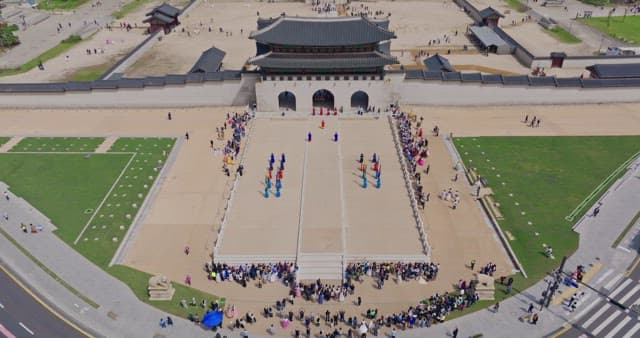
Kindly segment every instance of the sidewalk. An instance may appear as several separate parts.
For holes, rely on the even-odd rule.
[[[33,26],[27,26],[26,30],[20,29],[17,33],[21,41],[21,44],[10,49],[6,53],[0,54],[0,69],[7,68],[14,68],[18,67],[57,45],[63,40],[73,34],[77,34],[85,29],[85,22],[92,25],[96,20],[99,27],[103,27],[112,21],[111,14],[120,9],[121,1],[113,0],[102,0],[102,5],[97,7],[92,7],[93,0],[73,11],[65,12],[62,14],[56,14],[46,11],[41,11],[24,8],[23,10],[27,12],[36,12],[47,13],[51,16],[45,20]],[[63,28],[59,34],[57,28],[58,24],[62,24]]]
[[[0,235],[0,256],[5,264],[47,300],[52,303],[66,315],[103,336],[116,337],[147,337],[159,334],[169,337],[213,337],[212,332],[203,330],[188,321],[172,316],[174,320],[174,328],[161,329],[158,324],[161,317],[168,315],[140,301],[125,284],[114,278],[90,262],[58,238],[51,232],[54,227],[44,216],[23,200],[10,193],[11,201],[0,200],[0,213],[8,212],[9,222],[2,219],[0,226],[46,266],[78,291],[100,305],[98,309],[91,307],[54,280],[22,253],[4,237]],[[44,225],[44,230],[38,234],[24,233],[20,230],[20,222]],[[223,334],[233,337],[239,334],[226,331]],[[0,190],[5,191],[6,185],[0,182]]]

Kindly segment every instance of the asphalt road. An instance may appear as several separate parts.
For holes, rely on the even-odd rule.
[[[0,326],[0,338],[12,338],[11,334],[16,337],[78,338],[87,338],[82,334],[57,317],[38,302],[28,293],[11,279],[1,268],[0,271]]]

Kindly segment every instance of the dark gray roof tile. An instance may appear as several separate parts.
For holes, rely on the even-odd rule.
[[[498,74],[483,74],[482,77],[482,82],[485,83],[489,84],[502,83],[502,75]]]
[[[556,78],[552,76],[548,76],[544,77],[530,77],[529,80],[531,85],[534,86],[555,86],[557,85],[556,80]]]
[[[482,82],[482,74],[480,73],[462,73],[462,81],[467,82]]]
[[[386,65],[394,64],[398,63],[396,59],[392,57],[378,52],[356,53],[344,53],[324,55],[320,56],[315,54],[277,53],[271,52],[252,58],[249,62],[262,68],[282,68],[315,69],[331,69],[354,68],[363,68],[382,67]]]
[[[525,86],[530,84],[528,75],[517,75],[515,76],[504,76],[502,77],[504,86],[505,85],[514,85]]]
[[[254,39],[258,42],[268,44],[306,46],[343,46],[348,45],[371,44],[395,38],[395,34],[385,29],[375,22],[361,16],[353,17],[325,18],[303,18],[283,16],[275,20],[272,24],[250,34],[250,38]]]
[[[593,76],[599,78],[603,79],[612,78],[640,78],[640,63],[630,63],[626,64],[595,64],[585,68],[592,72]]]
[[[219,71],[222,65],[222,62],[226,54],[226,52],[214,47],[212,47],[203,52],[199,58],[189,72],[189,73],[200,72],[214,72]]]
[[[580,87],[582,86],[581,79],[577,77],[572,77],[574,78],[557,78],[556,80],[558,88],[559,87]]]

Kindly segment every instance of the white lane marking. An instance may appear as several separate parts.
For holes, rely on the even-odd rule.
[[[632,250],[627,249],[627,248],[622,246],[618,246],[618,249],[620,249],[628,253],[632,252],[630,251]]]
[[[621,313],[623,316],[627,316],[624,313],[617,310],[613,313],[605,320],[591,333],[595,336],[596,336],[606,327],[618,317],[619,317]]]
[[[624,338],[629,338],[633,337],[633,336],[640,328],[640,324],[636,324],[631,330],[629,330],[627,334],[622,337]]]
[[[605,280],[605,278],[609,276],[610,274],[614,272],[614,270],[612,269],[608,269],[606,272],[595,281],[594,285],[598,285]]]
[[[627,316],[604,337],[606,338],[611,338],[623,327],[631,320],[631,316]]]
[[[4,335],[7,338],[16,338],[16,336],[14,335],[7,329],[2,325],[0,323],[0,334]]]
[[[574,317],[574,321],[576,321],[585,314],[589,312],[595,305],[601,303],[599,299],[596,299]],[[589,294],[586,295],[589,296]]]
[[[605,289],[610,290],[612,286],[622,278],[622,276],[623,275],[619,274],[612,279],[604,286]]]
[[[599,316],[600,316],[611,307],[611,305],[607,303],[608,304],[604,304],[603,307],[602,307],[581,326],[586,329],[597,320]]]
[[[609,298],[613,299],[616,296],[626,288],[632,281],[631,279],[626,279],[623,283],[618,286],[609,296]]]
[[[640,290],[640,284],[638,285],[637,285],[624,296],[624,297],[620,299],[619,303],[623,304],[628,300],[636,293]]]
[[[32,335],[36,334],[31,330],[24,324],[21,322],[19,322],[19,325],[26,331]]]

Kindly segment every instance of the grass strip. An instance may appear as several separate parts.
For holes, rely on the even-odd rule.
[[[506,4],[518,12],[522,13],[526,12],[530,9],[529,7],[518,0],[504,0]]]
[[[640,212],[639,210],[636,214],[625,228],[623,231],[614,242],[611,247],[616,248],[622,240],[636,223],[640,218]]]
[[[598,17],[585,19],[577,19],[582,23],[586,24],[598,30],[615,38],[626,42],[632,44],[640,43],[640,16],[625,15],[625,16]]]
[[[94,308],[99,308],[99,304],[98,304],[80,292],[70,285],[47,267],[27,250],[16,241],[11,235],[7,233],[4,229],[0,228],[0,233],[12,243],[20,251],[32,261],[46,273],[52,277],[56,281],[75,295],[88,304]]]
[[[38,3],[38,9],[43,10],[69,10],[77,8],[84,4],[90,0],[46,0]]]
[[[127,15],[128,14],[138,9],[144,5],[150,2],[152,0],[135,0],[130,2],[129,2],[120,8],[120,10],[112,14],[115,19],[121,19]]]
[[[7,69],[0,69],[0,77],[4,76],[8,76],[20,74],[29,71],[38,66],[40,62],[44,63],[64,53],[69,50],[82,41],[80,37],[76,35],[71,35],[70,37],[64,40],[59,44],[52,48],[48,50],[17,68]]]
[[[570,44],[577,44],[582,42],[582,40],[572,34],[568,31],[561,27],[557,26],[555,27],[550,29],[546,29],[545,32],[553,37],[559,41],[563,43]]]

